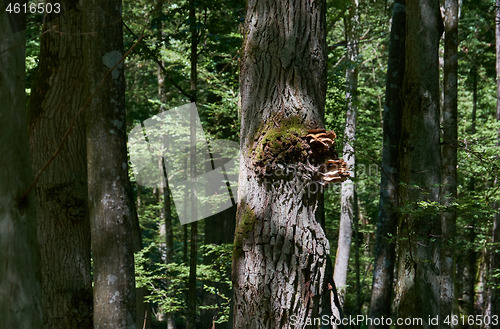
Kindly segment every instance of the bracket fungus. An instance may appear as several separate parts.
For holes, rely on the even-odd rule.
[[[305,179],[315,181],[322,185],[342,182],[350,178],[346,162],[338,157],[335,146],[336,133],[332,130],[328,131],[322,128],[306,130],[298,125],[291,127],[265,129],[256,139],[252,151],[256,172],[259,177],[269,179],[282,179],[290,175],[298,175]]]

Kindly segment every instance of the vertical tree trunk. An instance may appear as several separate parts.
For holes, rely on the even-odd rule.
[[[380,200],[377,224],[376,243],[376,251],[370,307],[370,318],[388,317],[391,313],[395,260],[396,262],[396,229],[399,217],[399,172],[400,160],[398,147],[400,142],[403,106],[401,95],[405,68],[405,43],[406,9],[405,0],[399,0],[394,3],[391,31],[386,87],[385,105],[383,115],[383,143]],[[376,329],[372,325],[369,329]]]
[[[420,317],[427,319],[429,315],[440,315],[440,270],[441,221],[439,215],[431,204],[439,202],[441,177],[441,160],[439,126],[439,75],[438,54],[439,42],[442,29],[442,23],[438,0],[407,0],[406,33],[406,58],[404,84],[404,108],[402,120],[402,137],[400,145],[401,161],[401,180],[403,184],[400,195],[404,203],[410,210],[400,221],[398,234],[399,248],[398,284],[396,297],[399,317]],[[430,209],[422,211],[417,202],[431,202]],[[429,322],[424,321],[424,328],[430,328]]]
[[[443,120],[442,177],[442,188],[441,192],[443,204],[447,207],[441,218],[442,241],[441,250],[441,271],[440,275],[441,289],[441,294],[440,314],[443,319],[453,313],[453,303],[455,298],[454,271],[455,266],[454,247],[454,240],[456,229],[456,222],[457,214],[453,204],[457,197],[457,144],[458,137],[457,128],[457,106],[458,92],[457,88],[458,66],[458,0],[446,0],[445,5],[444,25],[445,33],[444,60],[443,104],[442,115]],[[450,327],[443,323],[442,328]]]
[[[92,288],[90,250],[90,224],[88,216],[87,195],[87,167],[85,129],[85,119],[80,110],[88,99],[89,94],[85,85],[85,69],[81,54],[83,50],[82,19],[83,11],[88,10],[77,3],[64,0],[59,2],[65,14],[51,17],[50,23],[44,25],[41,41],[40,61],[33,87],[30,103],[30,138],[33,169],[36,173],[44,166],[58,149],[59,145],[63,145],[50,165],[44,170],[36,187],[38,226],[38,238],[41,257],[42,287],[42,306],[45,329],[68,328],[92,328]],[[71,130],[66,140],[64,137],[67,129]]]
[[[191,228],[190,233],[190,266],[188,288],[187,313],[187,320],[186,329],[195,329],[196,325],[197,305],[196,273],[197,265],[197,257],[198,223],[195,221],[190,224]],[[191,102],[197,102],[197,66],[198,44],[198,35],[196,17],[196,7],[195,0],[189,0],[189,16],[191,40],[190,66],[190,82]],[[196,138],[195,115],[196,107],[191,109],[190,132],[191,145],[190,166],[190,176],[193,181],[197,175],[196,168],[197,161],[196,156]],[[196,193],[196,189],[193,188],[191,195],[191,218],[197,218]]]
[[[497,90],[497,97],[496,120],[500,122],[500,0],[496,0],[495,17],[496,55]],[[490,288],[489,297],[489,311],[490,315],[500,315],[500,295],[499,291],[500,283],[500,277],[496,276],[492,281],[492,288]],[[493,224],[492,237],[492,243],[496,244],[500,243],[500,216],[499,205],[496,201],[493,206],[496,211]],[[498,245],[491,250],[490,269],[491,274],[498,274],[498,270],[500,267],[500,253]],[[500,131],[499,129],[497,139],[497,145],[500,146]],[[499,184],[498,177],[495,180],[495,185]]]
[[[346,94],[347,104],[346,121],[344,133],[344,139],[343,156],[350,170],[351,177],[355,179],[355,150],[354,146],[356,137],[357,95],[357,89],[358,75],[357,62],[359,50],[358,47],[359,38],[358,34],[359,22],[358,0],[353,0],[349,8],[349,13],[345,19],[345,29],[347,44],[347,50],[348,66],[346,72]],[[342,184],[341,193],[341,210],[338,245],[336,254],[334,272],[334,279],[338,292],[341,305],[343,305],[345,297],[347,285],[347,276],[350,254],[352,235],[352,229],[354,222],[358,220],[357,216],[356,183],[352,180],[348,180]]]
[[[171,211],[171,202],[166,170],[163,160],[161,164],[164,178],[164,185],[160,189],[160,194],[163,197],[159,199],[163,201],[162,214],[164,220],[165,232],[165,262],[167,265],[173,262],[173,225]],[[165,104],[167,101],[167,92],[164,75],[162,69],[165,65],[164,61],[161,59],[157,66],[158,88],[158,96],[161,103],[160,112],[166,111]],[[162,41],[165,37],[163,19],[163,9],[165,2],[164,0],[159,0],[156,4],[157,15],[161,22],[158,29],[157,38]],[[166,321],[167,329],[175,329],[174,313],[171,312],[163,315]],[[166,284],[167,288],[171,285],[170,280],[167,280]]]
[[[25,107],[25,34],[22,26],[25,22],[25,16],[17,14],[9,16],[3,9],[0,13],[0,30],[3,31],[0,40],[0,98],[3,102],[0,112],[0,121],[2,125],[0,132],[0,248],[0,328],[16,328],[37,329],[41,327],[42,317],[40,302],[41,294],[38,247],[36,241],[36,223],[35,200],[31,195],[24,195],[32,180]]]
[[[123,64],[121,60],[123,55],[122,25],[121,14],[122,5],[120,0],[101,2],[90,0],[88,9],[84,14],[86,45],[84,53],[85,66],[88,71],[87,81],[89,88],[94,94],[89,108],[86,112],[87,135],[89,213],[91,220],[92,246],[94,285],[94,329],[135,329],[135,288],[132,225],[133,207],[129,191],[126,139],[126,129]]]
[[[466,229],[468,241],[470,245],[467,249],[462,273],[462,280],[464,284],[462,291],[463,309],[468,316],[475,316],[475,300],[476,302],[475,290],[478,253],[474,249],[476,234],[474,218],[471,218],[467,224]],[[474,66],[470,71],[472,78],[473,97],[472,102],[472,108],[470,134],[476,134],[476,129],[477,97],[477,74],[476,69]],[[471,175],[468,186],[468,192],[472,194],[475,189],[475,177]]]
[[[333,285],[329,265],[329,244],[320,223],[321,177],[315,165],[336,157],[332,150],[307,153],[309,142],[306,136],[311,129],[323,128],[326,82],[325,1],[248,0],[243,47],[242,48],[240,84],[242,125],[241,130],[241,155],[237,219],[233,258],[234,317],[232,327],[241,329],[268,328],[304,328],[321,314],[331,314],[330,289]]]

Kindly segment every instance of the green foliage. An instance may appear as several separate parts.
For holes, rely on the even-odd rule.
[[[134,254],[135,255],[136,287],[145,287],[149,292],[145,299],[157,307],[158,312],[164,313],[177,312],[184,312],[186,308],[184,296],[189,278],[189,264],[179,263],[165,264],[161,261],[153,261],[152,254],[160,252],[159,246],[153,243]],[[225,292],[230,291],[231,283],[230,275],[232,248],[232,244],[218,245],[201,245],[202,256],[212,259],[211,264],[198,264],[196,276],[200,286],[207,293],[215,296],[216,304],[199,306],[203,310],[218,310],[218,315],[216,323],[224,323],[229,321],[229,314],[231,297]]]
[[[158,307],[158,311],[163,313],[176,312],[185,309],[185,303],[183,295],[185,284],[189,277],[189,266],[182,264],[164,264],[160,262],[153,262],[148,254],[154,250],[156,245],[153,244],[141,250],[135,254],[135,259],[136,283],[137,287],[146,287],[150,293],[145,299]]]
[[[203,256],[211,260],[212,264],[206,265],[206,279],[203,285],[203,290],[215,296],[216,304],[210,305],[204,305],[200,306],[200,309],[217,311],[217,318],[213,321],[219,324],[231,321],[229,317],[231,300],[231,296],[226,293],[231,291],[232,283],[230,275],[231,271],[231,264],[233,245],[231,244],[226,244],[220,245],[211,244],[202,246]]]

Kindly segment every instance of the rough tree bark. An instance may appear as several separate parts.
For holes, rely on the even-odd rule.
[[[0,97],[3,103],[0,113],[0,121],[2,126],[0,130],[0,291],[0,328],[17,328],[38,329],[42,321],[41,304],[40,306],[41,291],[38,247],[36,241],[36,217],[34,196],[25,194],[32,180],[25,107],[25,34],[22,27],[25,17],[19,14],[9,17],[3,9],[0,13],[0,29],[3,33],[0,39]]]
[[[85,129],[85,120],[81,110],[89,96],[84,82],[86,72],[81,54],[83,50],[82,19],[83,12],[87,9],[72,1],[58,1],[61,5],[64,15],[47,15],[48,24],[44,24],[41,40],[40,60],[30,99],[30,142],[34,172],[38,172],[49,160],[58,149],[58,154],[41,175],[35,190],[36,194],[38,225],[38,239],[41,256],[42,288],[42,306],[45,328],[56,329],[61,328],[92,328],[92,293],[90,231],[87,201],[87,167]],[[66,140],[64,135],[69,128],[70,132]]]
[[[440,217],[434,207],[439,201],[441,177],[441,161],[439,123],[439,76],[438,53],[440,36],[443,28],[438,0],[407,0],[406,31],[406,55],[403,98],[404,108],[402,119],[402,134],[400,146],[401,160],[400,164],[402,185],[400,191],[402,202],[410,211],[402,216],[398,229],[398,249],[399,253],[398,276],[396,299],[398,317],[420,317],[425,319],[423,328],[431,327],[426,321],[429,315],[440,315],[440,287],[441,273],[440,258],[441,232]],[[429,209],[422,209],[418,202],[429,202]]]
[[[325,1],[249,0],[242,48],[240,84],[242,125],[241,130],[241,153],[237,218],[233,259],[233,274],[234,304],[233,327],[241,329],[272,328],[302,328],[322,314],[331,315],[329,287],[333,286],[328,240],[320,223],[320,182],[344,170],[334,170],[329,174],[320,172],[322,161],[336,159],[331,143],[332,133],[323,131],[325,144],[312,141],[311,133],[322,132],[314,129],[323,127],[326,85]],[[313,147],[318,147],[317,152],[311,152]]]
[[[385,105],[383,115],[383,143],[380,200],[377,224],[376,243],[376,250],[371,299],[369,316],[373,318],[389,317],[391,313],[395,260],[396,262],[396,228],[398,223],[399,191],[399,153],[398,147],[400,142],[403,106],[402,97],[402,89],[405,67],[405,33],[406,9],[405,0],[398,0],[394,3],[389,49],[388,66],[386,82],[386,88]],[[376,329],[372,325],[369,329]]]
[[[347,107],[345,128],[344,131],[344,139],[343,156],[351,172],[351,178],[355,178],[355,151],[357,104],[357,96],[358,74],[357,64],[359,49],[358,45],[359,39],[358,31],[360,20],[358,6],[359,8],[358,0],[352,0],[348,9],[349,13],[344,19],[344,22],[347,45],[346,92]],[[354,222],[358,220],[357,211],[356,183],[350,179],[342,183],[341,192],[341,208],[338,244],[335,261],[334,274],[334,280],[338,291],[340,303],[343,307],[347,286],[347,276],[350,254],[353,227]]]
[[[121,12],[122,6],[120,0],[101,2],[89,0],[88,9],[84,14],[85,30],[85,49],[84,54],[88,88],[93,93],[91,103],[86,112],[88,173],[89,212],[91,223],[94,286],[94,329],[130,329],[135,328],[136,311],[132,224],[133,209],[128,176],[128,164],[126,141],[125,90],[122,59],[123,53],[122,25]]]
[[[441,192],[443,205],[447,207],[441,218],[442,241],[441,250],[441,276],[441,294],[440,314],[443,319],[452,314],[455,295],[454,272],[455,267],[454,246],[457,213],[453,205],[457,197],[457,141],[458,137],[457,124],[458,91],[457,87],[458,69],[458,21],[459,9],[458,0],[446,0],[445,4],[444,19],[445,40],[444,51],[444,73],[443,92],[444,96],[442,114],[443,139],[442,156],[442,188]],[[443,323],[442,328],[448,327]]]

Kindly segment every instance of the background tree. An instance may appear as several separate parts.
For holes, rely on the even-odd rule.
[[[42,318],[40,302],[41,290],[38,248],[36,242],[36,218],[34,196],[26,193],[32,180],[25,108],[25,65],[24,61],[25,51],[25,15],[10,15],[3,9],[0,14],[0,27],[4,34],[0,41],[0,96],[4,103],[0,112],[0,118],[3,123],[0,133],[0,151],[2,155],[0,175],[0,328],[39,328]]]
[[[30,142],[34,173],[42,171],[36,186],[38,229],[38,238],[41,257],[42,287],[42,304],[45,328],[92,328],[92,288],[90,250],[90,224],[88,216],[87,195],[87,166],[85,128],[85,120],[82,110],[88,100],[89,94],[85,85],[85,68],[81,54],[83,53],[82,16],[87,9],[76,3],[69,1],[59,1],[63,15],[53,13],[47,15],[41,38],[40,58],[30,100]]]
[[[375,253],[375,263],[373,273],[373,280],[370,307],[370,316],[374,318],[389,317],[391,313],[391,308],[393,292],[394,270],[396,259],[396,231],[399,215],[399,155],[398,148],[401,135],[401,120],[403,109],[403,104],[401,96],[405,67],[405,31],[406,9],[404,0],[398,0],[393,7],[393,11],[387,70],[385,105],[383,115],[383,143],[379,214],[378,212]]]
[[[438,0],[417,1],[407,0],[406,23],[406,60],[404,78],[404,109],[402,119],[402,138],[400,143],[401,163],[401,181],[403,185],[400,194],[407,210],[400,222],[398,231],[399,253],[397,297],[398,317],[426,317],[439,314],[440,298],[440,262],[441,232],[439,216],[433,208],[439,200],[441,177],[441,160],[439,126],[439,75],[438,54],[439,42],[442,30],[442,23]],[[424,322],[424,328],[429,328],[429,324]]]
[[[355,151],[356,129],[358,82],[358,71],[359,37],[358,32],[360,21],[358,0],[352,0],[348,9],[348,13],[344,19],[345,31],[347,46],[346,92],[347,108],[344,135],[344,139],[343,156],[350,170],[351,178],[342,184],[341,195],[341,210],[338,245],[335,259],[334,276],[334,280],[338,290],[340,302],[343,306],[346,292],[348,266],[350,255],[353,226],[358,219],[357,208],[357,201],[355,177],[356,173]]]
[[[123,44],[121,8],[121,0],[114,0],[105,2],[89,1],[88,9],[84,14],[85,49],[83,53],[85,66],[87,70],[87,85],[91,93],[92,100],[86,112],[86,126],[88,170],[89,213],[91,225],[94,286],[94,328],[127,329],[135,328],[135,288],[132,226],[133,206],[130,198],[126,141],[125,86],[123,71]]]
[[[457,153],[458,127],[458,87],[457,83],[458,75],[458,29],[459,9],[458,0],[449,0],[445,2],[444,21],[444,41],[443,96],[444,94],[442,113],[443,140],[442,155],[442,187],[441,194],[443,202],[446,208],[441,217],[442,242],[440,259],[441,277],[441,283],[440,294],[441,298],[440,307],[441,318],[445,318],[451,314],[454,314],[453,309],[455,291],[454,277],[455,257],[454,253],[457,215],[455,205],[457,197],[457,166],[458,162]]]
[[[490,265],[490,272],[494,279],[490,288],[489,295],[489,315],[500,314],[500,296],[499,292],[500,286],[500,253],[499,249],[500,243],[500,211],[499,206],[500,202],[496,201],[493,204],[493,209],[495,212],[492,231],[492,241],[493,246],[491,254]],[[500,122],[500,1],[497,0],[495,4],[495,29],[496,51],[496,66],[497,92],[496,119],[497,123]],[[498,128],[497,141],[497,146],[500,146],[500,128]],[[498,177],[495,177],[494,186],[498,186],[499,182]]]
[[[190,241],[189,274],[187,304],[187,329],[196,329],[197,302],[197,287],[196,280],[197,274],[198,236],[198,223],[195,221],[190,224]],[[191,92],[190,102],[197,102],[198,72],[198,48],[200,33],[197,27],[196,6],[194,0],[189,0],[189,29],[191,38],[190,57],[190,94]],[[190,118],[190,160],[189,158],[190,168],[189,176],[193,181],[198,174],[197,169],[197,156],[196,127],[195,114],[191,109]],[[197,198],[197,194],[196,189],[192,189],[189,197],[192,201],[190,214],[192,219],[197,217],[197,207],[195,206]]]

